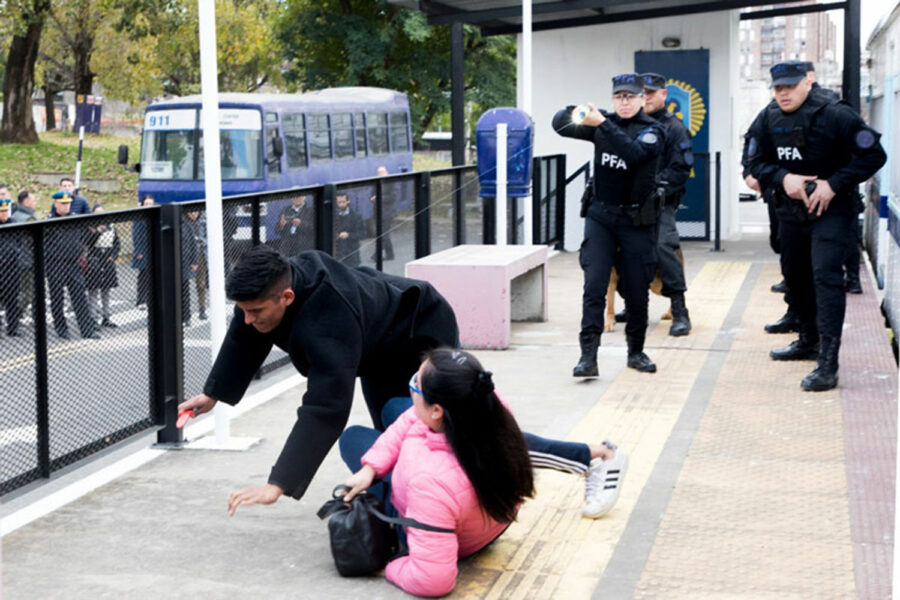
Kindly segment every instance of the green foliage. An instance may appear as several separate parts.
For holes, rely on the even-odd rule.
[[[450,43],[449,26],[430,27],[420,12],[400,7],[383,0],[286,0],[285,9],[277,23],[276,34],[283,46],[289,65],[284,77],[288,82],[308,90],[337,86],[357,85],[384,87],[406,92],[410,100],[414,132],[417,137],[430,126],[435,117],[448,111],[450,104]],[[464,32],[465,62],[464,76],[467,99],[487,106],[510,105],[515,99],[515,40],[509,37],[482,37],[477,29],[466,27]]]
[[[29,189],[37,195],[39,212],[49,212],[51,202],[49,196],[57,190],[57,186],[38,183],[34,177],[35,172],[74,173],[77,156],[78,138],[76,134],[53,132],[40,134],[40,141],[37,145],[14,144],[0,144],[0,182],[7,184],[14,198],[22,189]],[[91,202],[102,202],[107,209],[128,208],[136,206],[138,174],[126,169],[117,163],[117,149],[120,144],[127,144],[132,162],[137,161],[140,145],[140,137],[136,135],[126,138],[117,136],[92,135],[86,136],[83,150],[82,179],[113,178],[119,181],[121,188],[119,192],[102,194],[86,189],[85,194]]]

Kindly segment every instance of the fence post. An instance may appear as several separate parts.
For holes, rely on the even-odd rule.
[[[465,208],[462,190],[462,169],[457,169],[453,171],[454,191],[454,245],[461,245],[466,243],[465,214]]]
[[[715,230],[714,251],[717,252],[721,251],[721,231],[720,233],[721,224],[721,152],[717,151],[715,155],[716,174],[715,187]]]
[[[525,208],[532,211],[532,243],[536,245],[545,243],[547,238],[543,234],[541,225],[542,221],[542,206],[545,200],[544,194],[543,161],[538,157],[533,159],[533,178],[531,200],[531,206]],[[545,201],[549,202],[549,197]]]
[[[33,312],[35,327],[35,375],[36,379],[37,455],[38,466],[41,477],[50,478],[49,419],[48,360],[47,338],[45,270],[44,255],[46,226],[34,227],[33,250],[34,282]]]
[[[556,185],[555,225],[555,236],[558,241],[555,248],[562,251],[565,247],[565,216],[567,197],[567,167],[566,154],[558,155],[557,162]],[[590,165],[585,178],[589,178]]]
[[[431,199],[430,176],[430,172],[420,172],[415,175],[415,254],[416,259],[429,255],[431,251],[430,230],[430,203]]]
[[[483,244],[490,245],[496,244],[496,198],[482,197],[482,202],[483,208],[482,212],[483,216]]]
[[[181,205],[169,202],[150,214],[152,226],[147,228],[151,235],[152,280],[153,284],[152,305],[148,306],[153,334],[149,350],[157,387],[157,423],[165,425],[157,434],[158,444],[183,442],[183,432],[175,426],[177,418],[177,406],[184,398],[183,373],[183,342],[181,288],[182,284],[181,267]]]
[[[327,184],[322,187],[321,192],[315,195],[316,242],[317,249],[321,250],[333,256],[333,225],[334,205],[336,200],[337,190],[335,184]]]
[[[261,204],[259,198],[256,197],[251,200],[251,235],[252,245],[255,247],[261,243],[260,234],[260,225],[261,221],[260,216]],[[223,209],[224,207],[224,200],[223,202]]]

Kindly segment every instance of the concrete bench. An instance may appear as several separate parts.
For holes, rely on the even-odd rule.
[[[509,346],[511,334],[511,321],[547,321],[548,250],[546,246],[525,246],[461,245],[406,263],[406,277],[430,282],[449,302],[455,311],[460,331],[460,340],[463,348],[503,349]]]

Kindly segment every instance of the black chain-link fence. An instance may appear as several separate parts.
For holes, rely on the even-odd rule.
[[[139,432],[161,427],[161,441],[181,439],[174,427],[176,403],[201,391],[212,363],[209,313],[208,231],[203,200],[183,203],[17,224],[0,222],[0,315],[0,372],[3,384],[0,399],[0,497]],[[474,167],[459,167],[428,173],[414,173],[272,193],[226,198],[223,202],[225,274],[248,247],[265,242],[288,256],[317,247],[351,266],[365,265],[401,276],[408,261],[463,243],[482,244],[489,229]],[[541,215],[534,215],[543,234],[536,243],[562,243],[560,214],[565,200],[554,182],[564,180],[564,157],[553,157],[541,168],[546,178],[534,186]],[[290,362],[286,354],[275,347],[261,369],[261,375]],[[227,302],[226,320],[233,318],[233,303]]]

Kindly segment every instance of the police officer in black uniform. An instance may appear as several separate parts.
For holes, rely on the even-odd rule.
[[[691,134],[678,117],[666,107],[666,77],[655,73],[646,73],[641,75],[643,82],[645,98],[645,111],[647,115],[659,121],[665,132],[665,146],[661,161],[659,178],[665,194],[658,226],[658,255],[660,276],[662,283],[662,295],[670,299],[672,318],[669,336],[686,336],[692,328],[685,302],[686,283],[680,247],[680,238],[676,224],[676,213],[694,162]]]
[[[817,359],[818,365],[801,383],[804,390],[819,391],[834,388],[838,381],[838,359],[845,307],[842,266],[855,239],[853,231],[857,217],[857,186],[875,173],[887,159],[879,140],[880,134],[869,127],[849,105],[819,93],[812,93],[812,82],[803,63],[791,62],[774,65],[771,70],[776,105],[767,107],[760,119],[760,126],[748,142],[749,170],[763,188],[773,190],[777,204],[782,267],[800,323],[799,339],[786,348],[769,352],[774,360]]]
[[[749,171],[749,151],[758,142],[750,140],[758,140],[763,121],[767,110],[778,107],[777,102],[773,99],[766,108],[760,111],[744,137],[744,144],[742,158],[743,176],[748,187],[760,193],[767,205],[770,228],[770,246],[776,254],[780,254],[779,229],[779,222],[776,212],[774,190],[761,188],[759,183]],[[776,321],[765,325],[765,332],[776,334],[795,332],[799,331],[799,318],[796,311],[792,305],[790,293],[784,280],[772,286],[772,292],[783,293],[788,307],[784,315]],[[821,87],[815,80],[814,66],[812,62],[806,61],[791,60],[782,64],[796,65],[800,66],[807,72],[807,77],[811,82],[810,96],[826,102],[837,102],[841,98],[831,90]]]
[[[643,351],[647,322],[649,284],[656,268],[657,224],[661,200],[657,177],[660,156],[665,144],[664,132],[658,122],[643,113],[643,82],[636,73],[627,73],[613,77],[613,94],[614,114],[602,112],[592,105],[577,107],[569,106],[557,112],[553,119],[554,130],[560,135],[593,142],[595,149],[592,197],[582,208],[582,216],[586,216],[584,239],[580,252],[580,263],[584,273],[583,310],[580,335],[581,357],[572,374],[577,377],[597,376],[598,372],[596,357],[604,322],[605,299],[612,266],[616,267],[620,279],[627,312],[626,335],[628,347],[628,366],[642,372],[656,372],[656,366]]]

